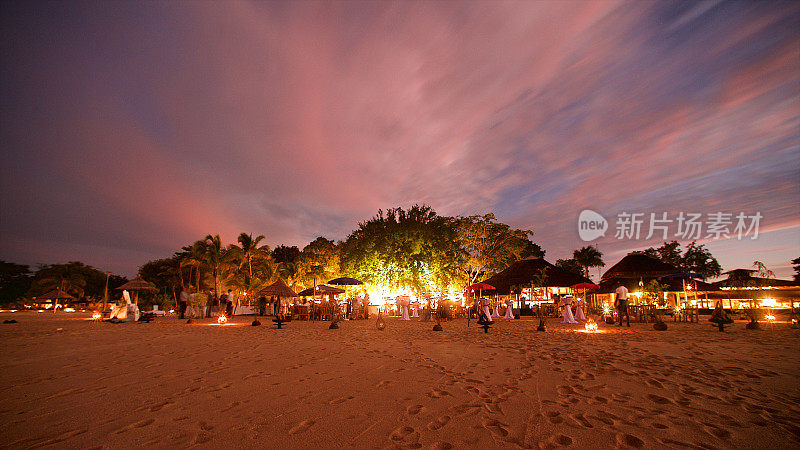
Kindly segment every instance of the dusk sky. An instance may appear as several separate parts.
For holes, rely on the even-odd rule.
[[[578,237],[579,212],[591,208],[610,221],[607,234],[595,241],[609,267],[630,251],[660,244],[660,237],[633,239],[616,239],[614,222],[619,213],[667,213],[673,219],[680,213],[761,213],[758,239],[700,239],[728,270],[763,261],[782,278],[792,277],[790,261],[800,253],[800,2],[603,2],[599,1],[449,2],[3,2],[0,46],[2,162],[0,181],[0,260],[29,264],[79,261],[131,277],[146,261],[167,256],[209,233],[220,233],[226,245],[242,231],[266,235],[267,244],[305,245],[318,236],[339,240],[380,209],[426,203],[445,216],[495,213],[501,221],[531,230],[551,263],[588,243]]]

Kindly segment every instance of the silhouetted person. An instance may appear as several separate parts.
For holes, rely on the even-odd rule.
[[[627,326],[630,327],[630,320],[628,306],[628,290],[625,286],[618,282],[618,286],[615,292],[616,298],[615,302],[615,306],[618,312],[620,321],[619,326],[622,326],[622,316],[624,311],[627,322]]]
[[[260,296],[258,300],[259,312],[259,316],[264,316],[266,313],[266,309],[267,301],[266,297],[264,295]]]
[[[189,295],[185,288],[182,288],[179,297],[179,315],[180,319],[184,319],[185,315],[188,305],[188,301]]]
[[[713,323],[716,323],[720,332],[724,332],[724,325],[734,322],[727,314],[723,309],[721,301],[718,301],[715,306],[715,308],[709,320]]]

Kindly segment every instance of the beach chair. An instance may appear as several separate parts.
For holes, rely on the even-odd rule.
[[[308,305],[298,305],[297,307],[297,311],[294,317],[298,320],[310,320],[310,306]]]

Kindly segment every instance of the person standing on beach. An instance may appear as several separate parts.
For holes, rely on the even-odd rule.
[[[227,299],[226,316],[230,318],[233,314],[234,310],[234,295],[233,291],[229,288],[227,295]]]
[[[616,298],[615,302],[615,306],[618,312],[620,321],[619,326],[622,326],[622,316],[624,311],[627,322],[627,326],[630,327],[630,319],[628,309],[628,290],[622,283],[618,283],[618,286],[615,291]]]
[[[179,295],[179,314],[180,319],[184,319],[188,304],[189,295],[185,287],[182,287],[181,291]]]

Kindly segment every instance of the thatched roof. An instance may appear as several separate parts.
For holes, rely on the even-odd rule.
[[[736,288],[745,286],[754,287],[758,286],[767,287],[796,287],[800,286],[800,283],[793,281],[768,278],[754,277],[749,276],[742,278],[730,278],[712,283],[716,288],[727,287]]]
[[[544,287],[568,287],[580,283],[592,283],[589,279],[553,265],[542,258],[531,257],[512,263],[509,267],[489,278],[482,281],[497,288],[497,294],[504,295],[511,294],[511,287],[530,287],[533,279],[538,275],[542,268],[546,267]]]
[[[318,285],[315,292],[314,288],[309,288],[302,291],[297,294],[300,296],[312,296],[317,294],[321,295],[340,294],[345,292],[344,290],[332,287],[325,285]]]
[[[158,290],[155,286],[145,280],[141,276],[137,276],[136,278],[115,289],[120,290],[136,291],[151,290]]]
[[[289,297],[296,297],[299,295],[289,288],[283,280],[279,278],[276,282],[266,287],[260,291],[260,295],[270,296],[274,296],[286,298]]]
[[[650,276],[651,277],[633,278],[608,278],[601,281],[600,285],[600,289],[594,292],[602,294],[614,293],[616,289],[620,284],[625,286],[631,292],[639,291],[643,288],[639,284],[640,280],[644,286],[655,278],[661,285],[666,286],[666,291],[671,292],[681,292],[685,289],[682,279],[678,278],[670,278],[662,279]],[[687,280],[686,284],[692,284],[692,290],[700,292],[709,292],[718,291],[719,289],[713,285],[699,280]]]
[[[638,280],[640,278],[654,278],[666,275],[680,272],[679,268],[642,253],[635,252],[629,254],[605,272],[602,276],[602,280],[611,279],[618,279],[633,278]]]
[[[60,290],[61,289],[56,289],[44,294],[37,297],[37,300],[44,299],[60,299],[75,300],[75,297],[67,293]]]

